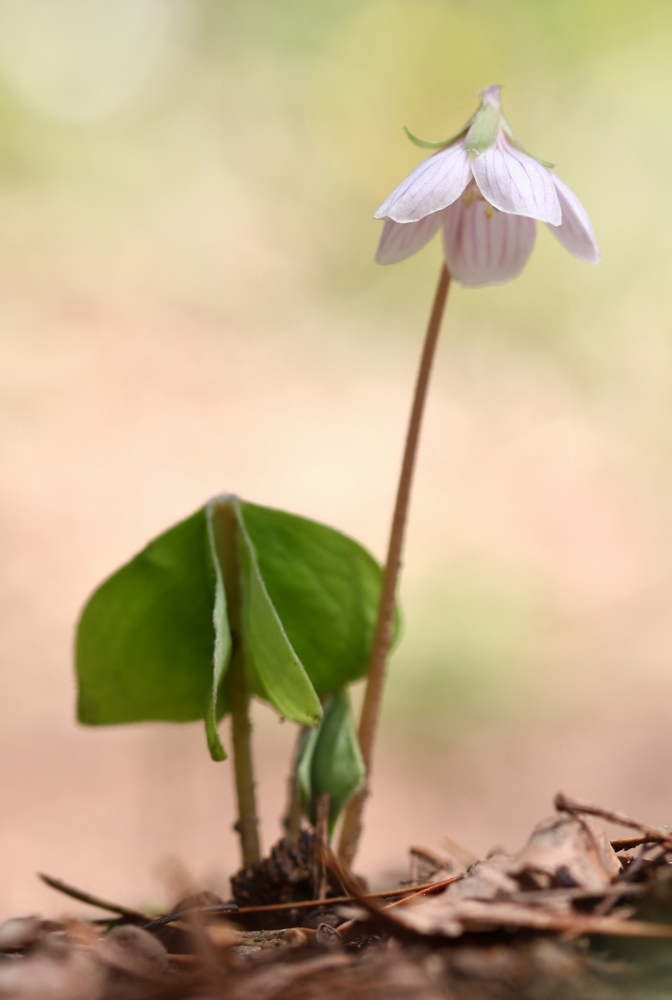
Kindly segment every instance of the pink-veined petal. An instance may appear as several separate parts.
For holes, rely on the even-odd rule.
[[[523,216],[501,213],[479,199],[468,205],[461,200],[443,213],[444,223],[444,250],[447,267],[457,282],[466,287],[477,287],[485,285],[505,283],[519,274],[525,265],[533,249],[536,232],[536,221]]]
[[[458,199],[471,179],[471,166],[470,159],[461,140],[431,156],[416,167],[385,201],[374,215],[375,219],[389,218],[401,223],[416,222],[445,208]]]
[[[560,179],[553,175],[553,180],[558,196],[562,213],[562,221],[560,226],[548,226],[552,233],[569,252],[579,259],[586,262],[596,264],[600,262],[601,256],[588,215],[576,196]]]
[[[480,190],[487,201],[504,213],[520,215],[558,226],[561,221],[561,209],[552,176],[548,170],[531,157],[517,150],[501,137],[497,145],[475,158],[472,167],[475,179]]]
[[[435,234],[440,226],[443,219],[443,214],[439,212],[428,216],[416,222],[408,223],[400,223],[390,219],[386,220],[381,235],[375,259],[378,264],[384,265],[397,263],[409,257],[425,246]]]

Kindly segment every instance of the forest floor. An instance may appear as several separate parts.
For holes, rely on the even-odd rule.
[[[0,925],[0,996],[28,1000],[309,1000],[347,995],[396,1000],[658,1000],[672,995],[672,837],[668,831],[558,793],[554,815],[538,822],[524,847],[514,855],[498,851],[478,860],[456,846],[441,853],[413,848],[410,879],[374,895],[342,867],[316,833],[303,829],[297,841],[281,840],[262,863],[239,871],[231,882],[232,898],[225,901],[210,891],[191,891],[164,914],[146,913],[43,876],[50,887],[101,912],[99,919],[43,920],[36,916],[11,918]],[[622,828],[622,837],[609,840],[604,825]]]

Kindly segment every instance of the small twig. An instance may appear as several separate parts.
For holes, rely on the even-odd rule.
[[[145,922],[151,919],[147,914],[106,900],[70,885],[61,880],[42,873],[37,873],[39,878],[51,888],[79,901],[111,912],[136,922]]]
[[[240,908],[236,912],[242,915],[251,914],[260,914],[266,912],[277,912],[296,908],[302,909],[314,908],[324,904],[317,900],[304,900],[300,901],[291,901],[286,903],[270,904]],[[363,894],[369,899],[389,899],[395,897],[407,897],[415,894],[423,889],[429,889],[436,885],[433,881],[422,886],[418,886],[388,890],[377,893],[369,893]],[[350,895],[343,895],[336,897],[330,897],[325,901],[330,905],[336,905],[352,903],[359,900],[360,894],[356,896]]]
[[[405,905],[416,899],[426,895],[432,895],[441,893],[451,884],[461,879],[462,875],[453,876],[440,882],[428,883],[420,887],[414,887],[413,891],[404,897],[383,907],[376,906],[373,901],[375,898],[360,892],[354,880],[343,868],[339,860],[331,850],[326,850],[325,864],[329,869],[339,880],[344,887],[349,890],[355,901],[361,904],[371,916],[378,919],[389,929],[391,921],[397,928],[398,922],[393,918],[389,917],[387,911],[396,907]],[[360,920],[354,919],[348,921],[337,928],[339,935],[344,939]]]
[[[437,882],[432,883],[428,885],[417,887],[415,893],[385,905],[381,909],[387,910],[406,905],[420,898],[427,896],[439,895],[443,892],[452,884],[463,879],[463,874],[458,874]]]
[[[598,817],[608,822],[638,830],[648,839],[653,842],[666,844],[672,848],[672,834],[663,832],[633,819],[624,814],[599,807],[592,804],[571,799],[562,793],[558,793],[553,801],[556,810],[576,815],[581,813]]]
[[[631,850],[643,845],[649,845],[653,842],[648,837],[644,836],[639,837],[625,838],[610,840],[611,846],[615,853]]]
[[[320,900],[315,899],[237,908],[236,904],[224,903],[182,910],[164,914],[144,925],[144,929],[151,930],[164,925],[186,920],[194,913],[240,916],[279,912],[296,909],[314,909],[325,906],[350,904],[361,900],[362,894],[355,895],[345,895]],[[414,896],[425,890],[432,890],[438,883],[428,883],[418,887],[393,889],[371,894],[364,894],[364,898],[372,900]]]
[[[143,924],[143,928],[150,931],[169,924],[180,922],[187,922],[197,916],[207,914],[233,914],[237,915],[240,912],[235,904],[227,904],[223,903],[199,907],[195,907],[164,914]]]

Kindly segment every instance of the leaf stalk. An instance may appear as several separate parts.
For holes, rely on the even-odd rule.
[[[227,609],[232,639],[232,652],[226,679],[231,721],[232,753],[238,813],[235,829],[239,835],[243,868],[261,861],[261,849],[259,832],[252,746],[251,697],[245,661],[245,652],[241,622],[240,570],[237,547],[236,515],[231,503],[220,506],[223,576],[226,593]]]

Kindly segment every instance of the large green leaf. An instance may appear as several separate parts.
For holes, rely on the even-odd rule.
[[[213,616],[215,584],[204,511],[199,511],[161,535],[99,587],[87,603],[79,622],[76,646],[78,682],[78,717],[84,724],[100,725],[152,720],[184,722],[203,718],[212,684],[214,635]]]
[[[360,788],[365,776],[365,767],[360,750],[349,699],[346,691],[338,691],[329,696],[323,705],[323,717],[320,727],[308,734],[297,767],[297,776],[304,809],[311,820],[315,820],[315,804],[323,794],[329,794],[329,832],[332,833],[340,813],[351,797]]]
[[[318,697],[338,689],[365,673],[382,574],[377,563],[360,545],[335,530],[297,516],[243,502],[225,494],[160,536],[104,583],[89,600],[80,620],[77,639],[78,715],[81,721],[92,725],[154,720],[178,722],[204,718],[210,751],[215,760],[225,757],[216,726],[227,711],[227,671],[234,643],[246,662],[251,690],[286,717],[301,724],[315,725],[322,715]],[[235,559],[224,558],[227,545],[234,545]],[[225,522],[234,541],[223,537]]]
[[[334,529],[313,521],[278,510],[241,502],[242,516],[257,554],[259,567],[265,586],[292,645],[318,694],[323,695],[340,688],[365,675],[372,640],[381,582],[381,569],[375,559],[358,543]]]

